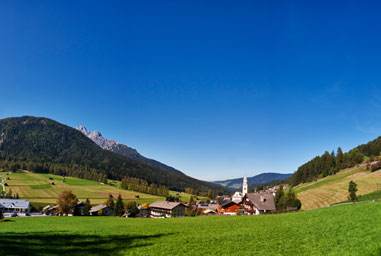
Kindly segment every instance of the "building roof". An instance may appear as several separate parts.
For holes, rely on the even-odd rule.
[[[264,193],[247,193],[246,196],[254,205],[258,210],[276,211],[274,210],[276,210],[274,198],[272,194]]]
[[[30,205],[30,202],[28,200],[10,199],[0,199],[0,208],[19,208],[28,209]]]
[[[154,208],[158,208],[170,210],[173,209],[179,205],[186,206],[183,203],[179,202],[175,202],[161,201],[157,201],[149,205],[149,207]]]
[[[215,210],[210,209],[206,209],[204,212],[204,214],[213,213],[217,213],[217,211]]]
[[[89,212],[98,212],[100,210],[104,210],[102,209],[107,208],[107,205],[103,204],[99,204],[101,205],[97,205],[92,207]]]
[[[234,204],[238,205],[238,204],[230,199],[223,199],[225,200],[218,201],[218,205],[220,205],[220,207],[225,208],[230,206]]]

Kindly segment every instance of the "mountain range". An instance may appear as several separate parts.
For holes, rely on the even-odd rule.
[[[162,168],[169,171],[181,174],[185,174],[184,173],[170,166],[164,164],[156,160],[147,158],[138,153],[137,150],[113,140],[109,140],[103,137],[99,131],[95,131],[91,132],[87,130],[85,126],[81,125],[75,128],[81,132],[102,148],[110,151],[127,157],[135,160],[150,164],[157,167]]]
[[[249,186],[253,184],[264,184],[272,181],[279,180],[284,180],[289,178],[294,174],[290,173],[288,174],[274,173],[263,173],[251,177],[247,177],[248,183]],[[212,183],[220,185],[227,188],[231,190],[237,190],[241,188],[242,187],[243,177],[239,178],[219,181],[212,181]]]
[[[42,117],[24,116],[22,117],[6,118],[0,120],[0,168],[6,168],[25,169],[37,172],[49,172],[89,179],[98,180],[102,177],[106,177],[109,179],[120,180],[124,177],[137,178],[147,182],[166,186],[170,189],[178,191],[184,191],[187,187],[203,191],[212,190],[217,193],[223,193],[227,190],[218,185],[196,179],[188,176],[184,174],[171,171],[149,164],[126,157],[101,148],[81,132],[75,129],[50,119]]]

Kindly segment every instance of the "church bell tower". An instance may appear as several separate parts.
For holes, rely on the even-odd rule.
[[[246,175],[243,179],[243,188],[242,192],[244,195],[248,193],[248,186],[247,179]]]

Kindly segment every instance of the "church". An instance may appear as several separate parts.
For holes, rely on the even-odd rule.
[[[272,193],[267,193],[263,192],[257,193],[248,193],[248,186],[247,177],[243,178],[242,192],[238,191],[235,192],[231,199],[226,199],[218,202],[218,215],[231,215],[242,214],[249,215],[270,214],[276,212],[274,197]]]
[[[243,179],[243,181],[242,192],[236,191],[232,197],[232,201],[238,204],[239,203],[241,202],[244,197],[248,192],[248,186],[247,179],[246,175]]]

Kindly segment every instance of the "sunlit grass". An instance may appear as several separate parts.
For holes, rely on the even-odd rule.
[[[260,216],[227,216],[161,219],[130,219],[114,217],[56,217],[34,218],[16,218],[9,222],[0,223],[0,255],[7,255],[151,255],[376,255],[381,245],[381,203],[365,203],[352,205],[339,206],[310,211],[287,214]]]

